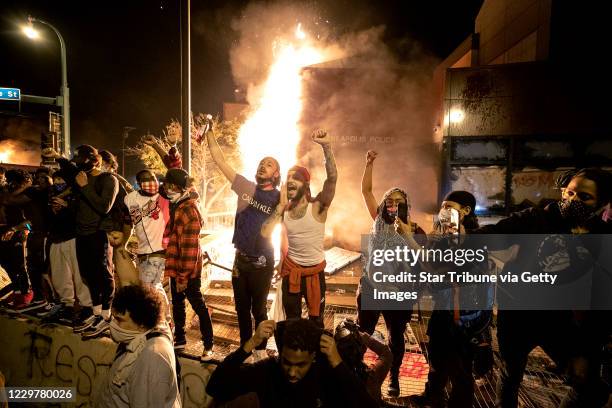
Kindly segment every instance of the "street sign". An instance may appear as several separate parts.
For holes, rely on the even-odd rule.
[[[13,100],[18,101],[22,98],[21,97],[20,89],[14,88],[4,88],[0,87],[0,100]]]

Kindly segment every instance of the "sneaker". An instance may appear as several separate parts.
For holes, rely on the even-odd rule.
[[[95,316],[95,322],[89,327],[83,331],[82,336],[82,340],[86,340],[96,338],[101,336],[105,331],[109,330],[109,326],[110,322],[105,319],[101,316]]]
[[[75,318],[75,313],[74,306],[66,306],[56,315],[57,323],[68,326],[73,328],[79,324],[83,324],[83,320],[78,320],[80,319]],[[89,318],[89,313],[85,318]]]
[[[33,292],[31,291],[26,294],[20,294],[16,295],[15,299],[12,304],[12,306],[7,308],[8,312],[21,313],[39,308],[45,306],[47,302],[45,300],[41,300],[33,301]]]
[[[398,376],[394,375],[391,375],[390,381],[389,383],[387,392],[389,396],[394,397],[398,397],[400,394],[400,389],[399,380]]]
[[[15,292],[11,290],[10,293],[5,294],[7,295],[2,296],[2,300],[0,300],[0,307],[4,307],[9,304],[11,304],[14,300],[16,295],[18,295]]]
[[[42,319],[50,318],[54,316],[60,312],[64,307],[65,306],[61,303],[48,303],[42,310],[37,312],[36,316]]]
[[[175,338],[174,343],[174,347],[175,351],[183,351],[186,347],[187,342],[185,338],[183,337],[181,338]]]
[[[207,362],[213,359],[214,355],[213,349],[212,345],[209,349],[205,348],[204,347],[203,353],[200,360],[202,361],[200,362]]]
[[[74,333],[80,333],[84,331],[90,327],[95,323],[99,322],[95,319],[98,317],[102,320],[101,316],[96,316],[92,314],[92,315],[81,320],[77,320],[74,325]]]

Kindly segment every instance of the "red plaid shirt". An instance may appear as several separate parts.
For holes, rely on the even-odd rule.
[[[188,199],[178,204],[180,205],[171,213],[171,220],[166,226],[164,234],[164,240],[167,244],[166,252],[165,275],[176,279],[178,283],[185,284],[189,279],[199,278],[201,274],[203,258],[199,242],[200,231],[202,227],[202,220],[195,199]]]

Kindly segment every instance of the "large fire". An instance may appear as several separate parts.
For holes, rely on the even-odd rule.
[[[300,140],[300,132],[298,125],[302,110],[302,81],[301,72],[304,67],[324,61],[324,52],[309,40],[300,23],[295,30],[295,39],[291,41],[279,40],[274,44],[274,55],[275,59],[270,68],[267,80],[259,89],[258,101],[252,107],[250,115],[240,130],[238,139],[243,166],[243,174],[254,175],[259,161],[266,156],[272,156],[279,161],[282,172],[286,172],[296,162],[296,150]],[[280,254],[280,238],[281,230],[280,225],[275,229],[272,238],[277,260]]]
[[[295,32],[295,37],[292,41],[278,40],[274,45],[274,61],[270,68],[267,80],[257,89],[258,94],[255,98],[251,98],[252,109],[250,115],[240,130],[239,137],[239,143],[243,165],[243,174],[254,175],[259,161],[266,156],[272,156],[278,160],[283,173],[296,162],[296,151],[300,138],[298,124],[302,110],[302,84],[301,71],[304,67],[324,61],[324,52],[311,42],[299,23]]]

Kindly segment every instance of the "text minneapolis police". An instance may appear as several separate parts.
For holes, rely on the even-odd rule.
[[[403,271],[390,273],[376,270],[369,275],[374,284],[408,284],[413,283],[436,284],[474,284],[503,282],[508,283],[516,283],[520,282],[537,284],[542,283],[554,285],[557,278],[557,274],[541,273],[535,274],[527,271],[517,274],[510,272],[498,275],[483,273],[449,271],[442,269],[435,273],[423,271],[418,273]],[[482,263],[487,259],[487,248],[475,249],[429,249],[421,248],[416,250],[404,246],[385,250],[373,250],[372,265],[377,268],[387,265],[408,265],[414,268],[419,262],[421,266],[440,266],[453,264],[460,267],[466,265]],[[400,302],[407,300],[416,300],[418,295],[417,291],[384,291],[374,287],[374,300],[394,300]],[[425,267],[423,269],[433,269]]]

